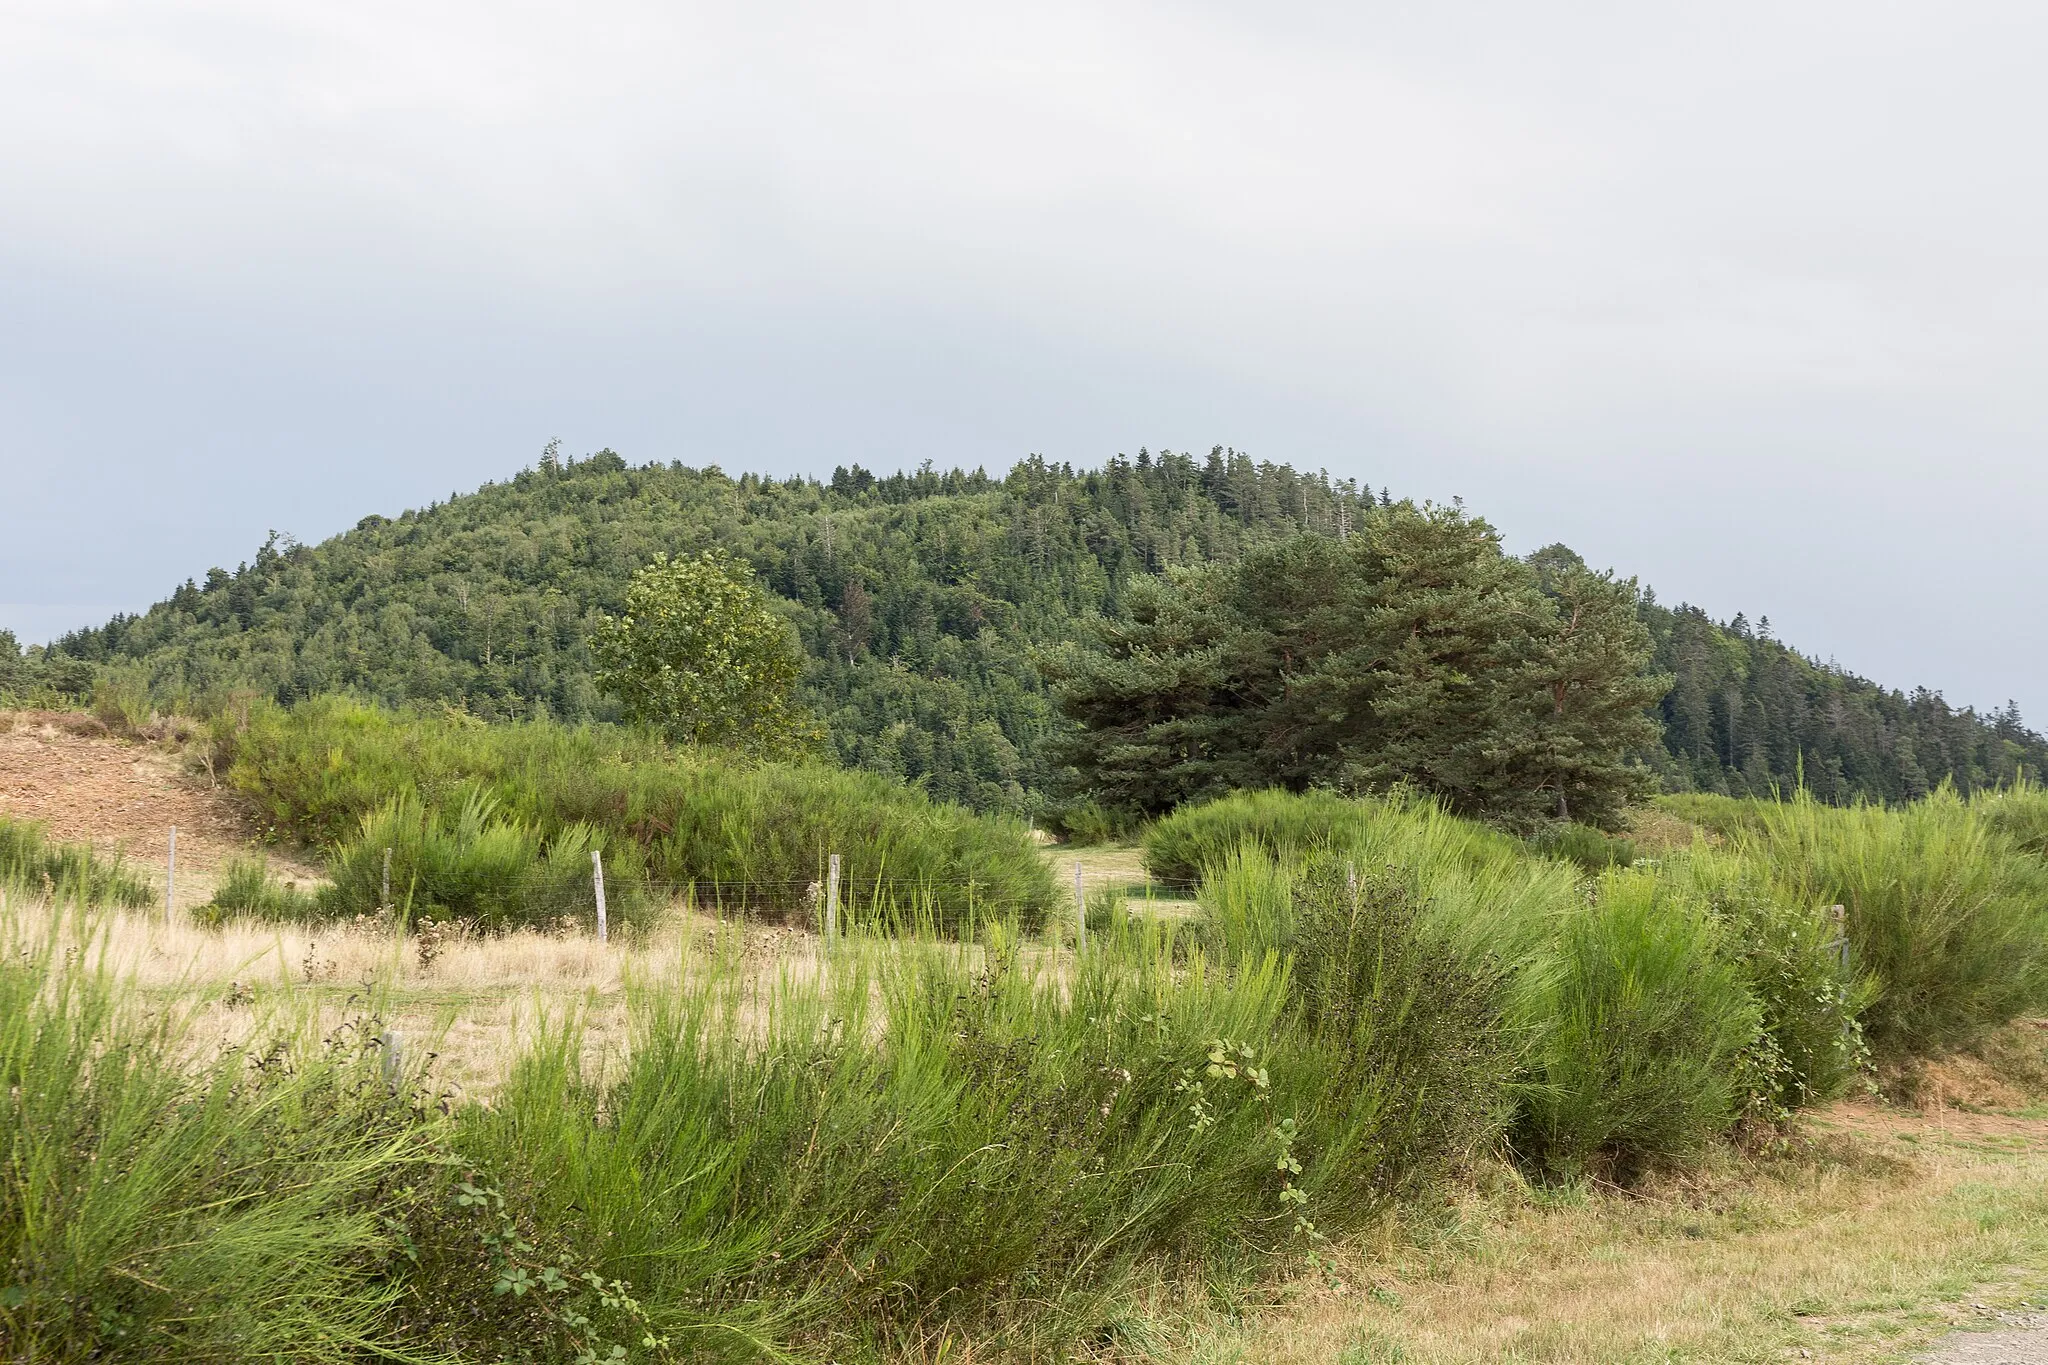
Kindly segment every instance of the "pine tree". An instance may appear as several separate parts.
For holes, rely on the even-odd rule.
[[[1150,813],[1234,787],[1268,785],[1378,790],[1401,785],[1433,793],[1458,810],[1527,825],[1556,813],[1609,821],[1649,780],[1634,753],[1657,739],[1658,726],[1648,713],[1670,681],[1645,675],[1649,634],[1635,616],[1636,586],[1573,564],[1556,566],[1554,596],[1543,593],[1536,569],[1503,553],[1493,528],[1461,510],[1403,503],[1368,510],[1356,535],[1342,542],[1305,534],[1255,549],[1236,564],[1174,575],[1136,593],[1129,619],[1096,624],[1091,648],[1076,645],[1047,658],[1044,667],[1065,712],[1082,730],[1065,751],[1081,786],[1098,799]]]

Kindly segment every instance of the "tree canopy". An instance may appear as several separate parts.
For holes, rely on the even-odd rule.
[[[1403,785],[1434,793],[1458,810],[1524,824],[1552,816],[1607,822],[1654,781],[1641,756],[1659,734],[1650,712],[1671,681],[1647,672],[1651,638],[1636,615],[1637,585],[1573,565],[1543,581],[1533,567],[1504,553],[1491,526],[1461,509],[1401,502],[1371,508],[1346,540],[1304,534],[1255,548],[1234,564],[1177,571],[1134,588],[1122,619],[1093,622],[1089,638],[1048,653],[1044,665],[1063,711],[1079,728],[1062,749],[1081,786],[1105,802],[1156,815],[1183,801],[1245,787],[1380,789]]]
[[[799,699],[823,721],[833,757],[980,808],[1042,815],[1061,798],[1057,742],[1069,728],[1035,662],[1095,618],[1118,619],[1161,572],[1232,564],[1261,546],[1301,535],[1345,543],[1387,493],[1220,449],[1205,455],[1142,451],[1082,470],[1032,457],[1002,476],[929,467],[879,477],[853,465],[826,479],[777,479],[674,464],[631,465],[610,451],[572,462],[549,457],[508,479],[398,516],[374,515],[315,546],[275,536],[241,566],[197,575],[148,610],[71,633],[48,650],[0,648],[0,692],[24,699],[77,695],[110,669],[165,701],[251,689],[284,701],[341,690],[388,703],[457,704],[486,719],[618,720],[625,708],[597,687],[589,638],[601,613],[621,614],[631,576],[655,557],[722,549],[754,571],[805,652]],[[1888,689],[1806,655],[1741,617],[1720,623],[1693,606],[1665,607],[1646,594],[1637,611],[1653,642],[1649,673],[1677,678],[1658,708],[1665,734],[1640,755],[1665,787],[1761,794],[1804,778],[1824,800],[1905,799],[1947,779],[1966,791],[2048,765],[2048,744],[2010,706],[1987,714],[1951,704],[1936,692]]]
[[[632,576],[622,616],[599,615],[590,640],[594,679],[601,690],[619,701],[628,719],[653,726],[679,743],[733,748],[778,757],[814,744],[821,732],[793,696],[804,664],[793,630],[772,608],[749,567],[720,550],[707,550],[690,559],[660,555]]]

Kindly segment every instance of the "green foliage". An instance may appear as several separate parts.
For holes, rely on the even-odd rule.
[[[1325,1239],[1379,1219],[1395,1199],[1437,1197],[1459,1164],[1503,1135],[1534,1174],[1623,1180],[1690,1159],[1745,1119],[1770,1120],[1838,1093],[1863,1060],[1855,1026],[1896,996],[1867,936],[1840,969],[1820,889],[1847,886],[1864,912],[1892,896],[1917,952],[1947,955],[1910,986],[1922,1007],[1975,1012],[2036,968],[2012,938],[1999,981],[1964,971],[1985,945],[1928,939],[1925,906],[2006,927],[2004,894],[2039,909],[2041,864],[1978,803],[1943,795],[1900,812],[1775,804],[1730,825],[1730,841],[1594,876],[1424,799],[1255,793],[1175,815],[1162,846],[1206,867],[1198,933],[1127,913],[1111,887],[1091,898],[1086,950],[1059,946],[1053,971],[1014,918],[977,916],[953,939],[861,922],[822,951],[818,971],[763,971],[735,931],[686,945],[673,978],[627,985],[631,1047],[600,1063],[576,1015],[547,1022],[489,1105],[460,1105],[448,1125],[381,1056],[372,1019],[318,1039],[293,1017],[255,1027],[246,1049],[206,1048],[161,996],[131,997],[56,930],[33,942],[11,921],[0,939],[0,1067],[16,1103],[0,1110],[0,1331],[35,1358],[640,1360],[874,1359],[966,1339],[987,1355],[1045,1359],[1111,1347],[1129,1293],[1170,1267],[1242,1266],[1275,1256],[1321,1263]],[[474,905],[514,903],[534,858],[593,837],[527,815],[556,770],[637,772],[652,739],[561,727],[481,727],[327,701],[294,718],[255,707],[239,744],[324,799],[361,796],[405,762],[418,781],[357,815],[357,841],[415,839],[392,884],[427,885],[440,839]],[[250,902],[266,880],[238,873]]]
[[[1765,826],[1765,801],[1739,798],[1717,793],[1684,793],[1657,797],[1655,804],[1688,823],[1724,838],[1761,832]],[[1778,793],[1772,792],[1768,799],[1775,801]]]
[[[1872,998],[1869,986],[1840,967],[1830,931],[1796,864],[1776,865],[1760,854],[1699,849],[1626,876],[1610,872],[1606,849],[1583,864],[1532,855],[1529,847],[1416,800],[1361,800],[1267,792],[1240,795],[1178,812],[1155,825],[1147,854],[1155,869],[1203,858],[1201,934],[1222,961],[1294,954],[1294,973],[1303,973],[1302,888],[1319,878],[1325,910],[1332,895],[1362,907],[1401,906],[1433,941],[1457,948],[1460,970],[1494,982],[1500,995],[1492,1031],[1512,1045],[1527,1088],[1516,1130],[1525,1155],[1545,1171],[1568,1173],[1593,1167],[1624,1175],[1679,1159],[1741,1116],[1768,1120],[1839,1095],[1865,1062],[1859,1019]],[[1731,1044],[1729,1031],[1745,1008],[1756,1026]],[[1602,1098],[1619,1085],[1638,1123]],[[1589,911],[1582,871],[1603,872]],[[1694,1086],[1708,1072],[1717,1077],[1715,1090]],[[1454,1051],[1461,1043],[1447,1031],[1439,1046]]]
[[[732,957],[691,964],[698,990],[635,995],[636,1041],[621,1075],[601,1081],[582,1072],[580,1038],[569,1028],[532,1054],[492,1107],[469,1115],[463,1145],[479,1163],[501,1172],[506,1196],[609,1267],[632,1266],[650,1321],[695,1358],[740,1358],[790,1349],[817,1359],[866,1355],[912,1323],[925,1338],[969,1329],[993,1349],[1046,1356],[1091,1328],[1132,1273],[1154,1259],[1314,1245],[1307,1212],[1322,1218],[1314,1158],[1326,1088],[1318,1066],[1277,1027],[1285,990],[1277,971],[1251,972],[1226,983],[1175,955],[1153,932],[1130,927],[1092,944],[1070,992],[1022,966],[1005,931],[989,939],[985,964],[961,948],[879,944],[857,934],[838,949],[826,985],[807,977],[745,987]],[[1384,1199],[1326,1211],[1335,1228],[1369,1215]]]
[[[710,755],[675,752],[651,736],[617,729],[538,722],[488,726],[458,715],[390,711],[348,699],[320,697],[290,710],[257,705],[230,747],[230,782],[251,796],[279,832],[332,847],[336,905],[349,914],[374,909],[380,898],[383,848],[393,848],[392,899],[397,906],[458,906],[490,923],[533,922],[588,912],[589,850],[603,847],[609,899],[629,907],[635,897],[685,893],[734,909],[802,909],[833,851],[844,855],[842,897],[851,914],[923,914],[949,926],[971,915],[1012,915],[1035,926],[1057,901],[1052,880],[1021,821],[973,814],[868,774],[809,764],[731,763]]]
[[[1776,1119],[1841,1096],[1869,1062],[1860,1019],[1874,996],[1874,983],[1848,966],[1843,930],[1806,893],[1796,869],[1776,869],[1757,857],[1700,847],[1665,860],[1660,876],[1680,894],[1703,906],[1721,927],[1720,946],[1761,1008],[1761,1029],[1746,1066],[1750,1112],[1757,1118]]]
[[[1892,690],[1813,659],[1771,637],[1768,618],[1753,628],[1741,615],[1719,625],[1694,606],[1667,608],[1646,601],[1641,614],[1653,642],[1653,668],[1676,679],[1659,706],[1664,743],[1648,755],[1667,790],[1693,790],[1762,798],[1803,787],[1828,804],[1917,800],[1947,782],[1966,794],[2004,786],[2048,763],[2048,740],[2025,725],[2013,703],[1987,713],[1951,706],[1938,692]]]
[[[627,1281],[602,1275],[588,1261],[562,1245],[560,1236],[509,1204],[500,1190],[476,1183],[484,1177],[474,1172],[433,1190],[440,1199],[416,1201],[409,1223],[410,1258],[406,1328],[414,1341],[455,1351],[458,1359],[573,1363],[580,1365],[679,1358]]]
[[[1715,920],[1650,873],[1615,871],[1602,876],[1590,905],[1563,921],[1558,944],[1562,969],[1542,1010],[1543,1032],[1532,1056],[1523,1112],[1513,1136],[1517,1150],[1549,1171],[1568,1176],[1591,1172],[1628,1181],[1647,1168],[1685,1160],[1733,1127],[1746,1099],[1742,1065],[1760,1032],[1760,1009],[1725,952]]]
[[[1600,873],[1613,866],[1630,867],[1637,859],[1637,850],[1633,841],[1624,837],[1611,836],[1597,829],[1579,823],[1566,823],[1545,827],[1530,838],[1530,844],[1540,854],[1576,864],[1587,872]]]
[[[1648,712],[1670,681],[1645,674],[1650,641],[1636,617],[1636,584],[1574,568],[1552,575],[1548,592],[1530,566],[1503,553],[1493,528],[1461,510],[1399,503],[1374,508],[1347,542],[1307,534],[1253,549],[1235,564],[1182,571],[1132,590],[1125,618],[1096,625],[1095,649],[1072,646],[1046,659],[1063,710],[1081,729],[1063,749],[1085,785],[1107,802],[1151,813],[1245,787],[1385,789],[1404,785],[1436,796],[1456,810],[1521,824],[1552,816],[1609,822],[1650,780],[1635,755],[1657,740]]]
[[[1201,910],[1200,935],[1220,962],[1248,962],[1289,951],[1294,943],[1294,858],[1283,860],[1269,848],[1250,840],[1206,863],[1198,892]]]
[[[522,927],[550,927],[566,922],[595,925],[592,853],[605,847],[599,832],[585,821],[558,826],[545,839],[532,824],[500,815],[497,796],[481,788],[470,788],[458,805],[451,802],[430,813],[413,791],[404,791],[363,816],[358,836],[335,847],[328,866],[334,883],[320,898],[320,909],[331,917],[394,912],[410,923],[423,919],[462,920],[487,933]],[[612,924],[633,925],[650,912],[636,845],[622,858],[615,850],[608,871],[607,911]],[[387,850],[389,855],[389,901],[384,900]]]
[[[271,923],[311,923],[326,917],[327,912],[317,894],[299,888],[296,883],[272,876],[266,859],[259,857],[233,857],[225,864],[214,897],[191,913],[200,923],[219,924],[235,917]]]
[[[382,1085],[371,1029],[352,1024],[321,1041],[296,1019],[261,1028],[246,1048],[200,1044],[181,1012],[127,991],[53,932],[28,935],[17,916],[0,927],[0,1075],[8,1079],[10,1099],[0,1111],[0,1279],[0,1338],[19,1360],[225,1361],[356,1361],[398,1348],[403,1334],[398,1290],[387,1275],[402,1248],[387,1219],[407,1182],[432,1176],[418,1115]]]
[[[1326,1059],[1337,1092],[1358,1097],[1350,1143],[1368,1142],[1395,1154],[1394,1166],[1415,1181],[1439,1177],[1495,1137],[1512,1111],[1509,1087],[1520,1059],[1520,1033],[1512,1020],[1514,960],[1508,955],[1471,953],[1419,897],[1416,870],[1372,867],[1361,877],[1356,868],[1327,856],[1309,861],[1295,877],[1292,984],[1297,1027],[1307,1045]]]
[[[343,689],[391,703],[447,702],[489,719],[618,720],[620,704],[597,690],[588,640],[600,613],[620,614],[631,576],[655,557],[721,548],[753,570],[795,626],[806,658],[800,700],[827,725],[829,750],[841,763],[913,782],[939,798],[1031,816],[1064,794],[1053,746],[1064,726],[1033,660],[1075,637],[1089,617],[1120,618],[1138,587],[1166,569],[1232,563],[1252,548],[1306,532],[1330,538],[1363,525],[1370,496],[1358,487],[1220,450],[1202,458],[1144,451],[1081,471],[1028,458],[1003,477],[928,469],[878,478],[854,467],[826,483],[627,462],[608,451],[574,463],[554,458],[475,492],[392,518],[368,515],[354,530],[313,547],[273,538],[236,570],[214,569],[145,612],[75,632],[48,651],[0,649],[0,695],[47,702],[90,695],[96,667],[138,663],[157,706],[250,688],[281,703]],[[1666,735],[1639,754],[1668,787],[1762,795],[1805,778],[1826,800],[1909,799],[1948,778],[1968,793],[2048,764],[2048,744],[2010,708],[1988,715],[1951,707],[1932,692],[1898,693],[1818,664],[1736,620],[1718,625],[1692,607],[1666,608],[1646,599],[1637,607],[1655,650],[1648,672],[1678,679],[1660,705]],[[1555,545],[1531,557],[1540,585],[1555,591],[1578,557]],[[1575,755],[1562,747],[1518,758],[1570,770]],[[1599,823],[1606,817],[1572,802],[1571,816]]]
[[[1994,833],[2014,849],[2034,857],[2048,859],[2048,789],[2028,777],[2023,776],[2009,786],[1995,791],[1980,793],[1973,798],[1973,807]]]
[[[1086,846],[1131,838],[1140,823],[1127,812],[1106,808],[1091,798],[1053,806],[1040,818],[1039,825],[1066,844]]]
[[[1270,790],[1238,792],[1212,801],[1185,805],[1147,827],[1144,842],[1145,863],[1152,875],[1163,880],[1192,883],[1224,859],[1238,856],[1247,844],[1276,858],[1290,859],[1316,846],[1344,842],[1347,831],[1357,827],[1366,808],[1361,802],[1330,792],[1293,793]]]
[[[775,613],[749,568],[718,549],[687,559],[659,555],[629,581],[623,616],[600,615],[590,641],[594,678],[600,690],[619,699],[626,719],[655,727],[676,743],[726,747],[769,755],[795,754],[819,737],[792,694],[802,671],[802,656],[789,624]]]
[[[52,902],[84,906],[148,907],[159,899],[151,886],[127,868],[118,855],[108,856],[97,853],[88,843],[51,843],[41,825],[0,816],[0,887],[10,888],[18,895],[43,896]]]
[[[1128,584],[1166,565],[1233,558],[1248,543],[1309,527],[1330,530],[1362,501],[1355,488],[1219,450],[1209,460],[1145,452],[1089,472],[1027,459],[1004,476],[930,470],[878,478],[855,467],[824,484],[665,465],[630,466],[609,451],[575,463],[550,458],[510,479],[395,518],[367,517],[353,531],[312,547],[274,538],[237,570],[213,570],[146,613],[69,636],[33,674],[74,667],[89,692],[94,666],[133,660],[147,665],[156,699],[223,697],[243,687],[283,703],[341,689],[397,704],[445,701],[486,719],[620,720],[622,707],[596,687],[589,641],[601,613],[622,614],[631,576],[655,558],[722,548],[765,583],[801,640],[806,664],[798,699],[826,724],[830,757],[979,809],[1035,815],[1059,777],[1045,741],[1059,723],[1032,661],[1035,648],[1069,638],[1078,618],[1116,612]]]
[[[1853,970],[1874,980],[1877,995],[1864,1014],[1864,1033],[1880,1061],[1962,1045],[2020,1014],[2048,1003],[2048,864],[2015,852],[1998,830],[1950,789],[1904,807],[1829,808],[1803,793],[1791,801],[1758,803],[1749,814],[1754,827],[1735,829],[1734,845],[1768,862],[1806,903],[1845,905]]]

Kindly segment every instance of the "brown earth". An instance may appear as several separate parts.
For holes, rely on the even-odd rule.
[[[175,743],[117,739],[90,715],[17,710],[0,713],[0,815],[39,822],[55,839],[86,843],[122,854],[162,888],[171,828],[177,827],[177,906],[189,907],[209,900],[219,868],[226,859],[253,847],[251,824],[234,794],[187,774]],[[272,856],[304,877],[319,874]]]

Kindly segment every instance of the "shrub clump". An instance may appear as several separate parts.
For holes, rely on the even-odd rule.
[[[1771,867],[1779,880],[1803,903],[1844,906],[1852,970],[1872,983],[1862,1028],[1878,1061],[1887,1062],[1967,1044],[1988,1031],[2048,1001],[2048,865],[2020,853],[1970,805],[1947,788],[1902,808],[1823,806],[1804,793],[1784,803],[1756,803],[1754,829],[1737,834],[1734,845]]]
[[[236,917],[271,923],[314,923],[329,915],[320,895],[300,888],[294,881],[279,879],[270,872],[267,860],[259,856],[232,858],[225,866],[213,898],[192,912],[199,923],[217,925]]]
[[[574,873],[587,885],[589,849],[604,849],[608,895],[686,893],[734,909],[796,911],[824,876],[829,853],[843,855],[842,906],[849,914],[916,916],[951,928],[972,917],[1011,917],[1035,927],[1061,899],[1024,823],[939,802],[875,775],[810,764],[753,763],[674,748],[650,733],[539,722],[487,726],[457,714],[392,711],[344,698],[322,696],[290,710],[258,705],[224,745],[231,782],[254,798],[279,832],[338,849],[334,873],[342,904],[362,908],[372,877],[381,885],[383,847],[417,847],[420,874],[461,890],[430,893],[493,907],[482,918],[509,921],[514,885],[553,887],[526,915],[558,916],[580,841],[582,864]],[[473,798],[490,801],[485,819],[464,824]],[[393,900],[413,880],[393,866]],[[434,853],[432,829],[453,840]]]
[[[547,838],[527,822],[503,816],[492,793],[473,788],[456,807],[429,811],[410,793],[401,794],[366,814],[355,838],[334,848],[329,863],[333,885],[321,897],[322,910],[334,917],[381,913],[414,924],[426,918],[461,921],[484,933],[573,922],[595,924],[595,897],[592,856],[606,847],[601,835],[585,822],[560,826]],[[650,909],[634,848],[607,866],[607,912],[613,924],[640,923]]]
[[[1508,962],[1489,954],[1474,958],[1434,925],[1417,896],[1414,879],[1394,869],[1376,869],[1364,877],[1324,856],[1301,869],[1294,890],[1293,1024],[1308,1051],[1325,1058],[1331,1091],[1350,1100],[1340,1148],[1332,1154],[1332,1182],[1351,1186],[1345,1197],[1360,1197],[1359,1177],[1367,1171],[1383,1186],[1396,1177],[1407,1187],[1437,1177],[1496,1137],[1513,1110],[1510,1086],[1519,1058],[1517,1032],[1509,1016],[1513,999]],[[1377,1163],[1360,1163],[1350,1150],[1368,1145],[1383,1155]]]
[[[1569,1176],[1588,1172],[1627,1182],[1648,1169],[1688,1158],[1731,1129],[1744,1108],[1743,1060],[1761,1030],[1761,1010],[1720,943],[1720,928],[1705,912],[1651,874],[1612,871],[1600,879],[1590,905],[1564,922],[1557,942],[1559,972],[1542,1006],[1541,1035],[1530,1058],[1523,1110],[1513,1137],[1517,1150],[1552,1173]]]
[[[1360,826],[1366,804],[1325,790],[1300,794],[1276,789],[1239,793],[1209,801],[1183,806],[1149,826],[1144,837],[1145,864],[1152,875],[1163,880],[1192,882],[1249,845],[1276,858],[1289,859],[1317,847],[1336,847],[1350,842],[1349,832]]]
[[[129,869],[118,855],[102,855],[89,844],[51,842],[43,825],[0,816],[0,884],[20,894],[45,897],[53,902],[90,907],[103,906],[142,908],[156,904],[158,897],[152,886]]]

